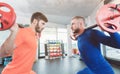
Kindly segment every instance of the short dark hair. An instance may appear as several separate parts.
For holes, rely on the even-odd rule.
[[[48,22],[48,21],[47,17],[42,13],[40,12],[36,12],[32,14],[34,15],[31,16],[31,24],[35,18],[37,20],[42,20],[46,22]]]
[[[73,20],[74,19],[83,19],[83,21],[85,21],[84,17],[80,16],[75,16],[71,19]]]
[[[82,19],[85,25],[85,21],[86,22],[84,17],[80,16],[75,16],[71,19],[73,20],[74,19],[78,19],[76,20]]]

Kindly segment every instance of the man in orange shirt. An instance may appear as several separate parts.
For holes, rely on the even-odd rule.
[[[33,13],[33,14],[31,18],[31,23],[30,27],[24,28],[18,28],[18,25],[16,24],[13,25],[11,29],[10,28],[11,33],[4,43],[3,44],[0,50],[0,57],[4,57],[10,55],[12,55],[12,61],[3,69],[2,74],[36,74],[33,70],[32,72],[32,67],[35,60],[36,55],[37,43],[37,37],[38,33],[40,34],[43,29],[44,29],[45,25],[48,21],[47,17],[43,14],[40,12],[37,12]]]

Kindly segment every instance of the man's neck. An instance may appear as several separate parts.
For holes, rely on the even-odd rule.
[[[36,33],[34,24],[31,24],[30,27],[33,31],[34,32]]]
[[[84,33],[85,29],[82,29],[78,34],[78,36]]]

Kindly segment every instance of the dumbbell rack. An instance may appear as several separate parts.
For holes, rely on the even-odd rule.
[[[57,40],[50,40],[52,41],[47,41],[49,42],[45,44],[45,58],[48,59],[52,59],[61,58],[63,55],[63,43],[61,43]]]

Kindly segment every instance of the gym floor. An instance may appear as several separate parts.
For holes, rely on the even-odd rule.
[[[44,59],[40,59],[37,61],[36,62],[33,67],[33,69],[36,73],[37,74],[76,74],[77,71],[82,70],[85,66],[83,62],[78,59],[80,58],[76,57],[72,57],[70,58],[64,57],[66,58],[61,58],[55,59],[47,60],[43,58]],[[112,65],[115,72],[115,74],[120,74],[120,67],[117,67]],[[0,66],[0,73],[4,67],[2,66]]]

